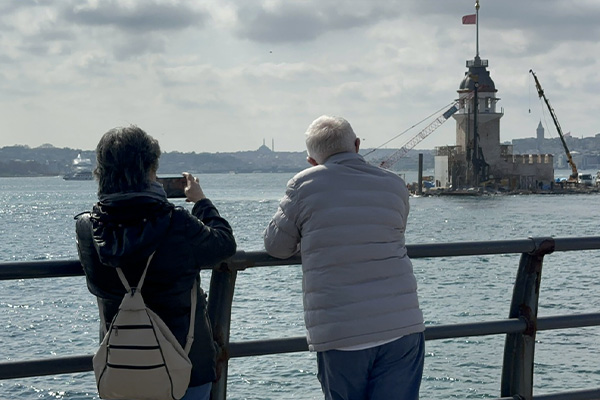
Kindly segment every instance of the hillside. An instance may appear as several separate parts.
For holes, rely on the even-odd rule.
[[[162,154],[158,174],[178,174],[184,171],[199,173],[227,173],[231,172],[240,173],[265,172],[297,172],[309,166],[306,160],[306,152],[274,152],[264,145],[254,151],[249,151],[226,153],[197,153],[167,152]],[[36,148],[31,148],[17,145],[0,148],[0,176],[6,177],[13,176],[57,176],[69,173],[73,159],[79,154],[84,158],[90,158],[95,165],[95,152],[90,150],[63,148],[57,148],[50,145],[46,145]],[[414,151],[394,165],[396,170],[416,170],[418,166],[418,152]],[[383,149],[368,155],[367,160],[376,163],[387,155],[392,153],[396,149]],[[424,154],[424,165],[426,169],[433,168],[433,156],[430,150],[419,151]],[[369,153],[370,149],[366,149],[360,153]]]

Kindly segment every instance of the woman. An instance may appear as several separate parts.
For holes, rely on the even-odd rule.
[[[97,166],[94,171],[98,184],[98,202],[91,213],[85,213],[77,217],[76,229],[79,257],[86,275],[88,288],[97,298],[101,323],[100,338],[104,336],[125,293],[125,289],[116,272],[116,267],[121,267],[129,283],[138,281],[149,257],[154,252],[144,283],[142,293],[148,307],[158,314],[168,326],[183,347],[190,323],[191,291],[194,281],[200,279],[199,272],[202,267],[212,266],[233,255],[237,248],[231,227],[205,195],[196,178],[184,172],[187,183],[185,190],[186,201],[194,203],[191,214],[185,209],[169,203],[161,185],[155,180],[161,152],[158,142],[136,126],[113,129],[104,134],[96,148]],[[196,309],[194,340],[189,355],[193,365],[189,387],[184,399],[209,399],[211,383],[216,379],[215,364],[216,350],[206,310],[206,296],[198,284],[198,303]]]

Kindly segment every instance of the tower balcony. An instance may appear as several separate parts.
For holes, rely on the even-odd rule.
[[[474,58],[476,59],[466,61],[466,66],[467,68],[478,67],[488,67],[488,60],[486,59],[481,59],[478,57]]]

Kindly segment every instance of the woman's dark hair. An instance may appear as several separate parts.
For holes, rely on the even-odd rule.
[[[140,191],[149,188],[151,181],[151,173],[158,171],[159,159],[161,152],[160,147],[157,141],[137,126],[121,127],[112,129],[103,135],[98,144],[96,150],[97,165],[93,172],[99,183],[98,194],[106,194]]]

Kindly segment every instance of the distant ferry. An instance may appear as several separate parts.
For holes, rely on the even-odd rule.
[[[69,173],[63,176],[63,179],[68,180],[93,180],[92,169],[92,163],[90,159],[85,158],[81,158],[81,154],[78,154],[77,158],[74,159],[72,163],[72,171]]]

